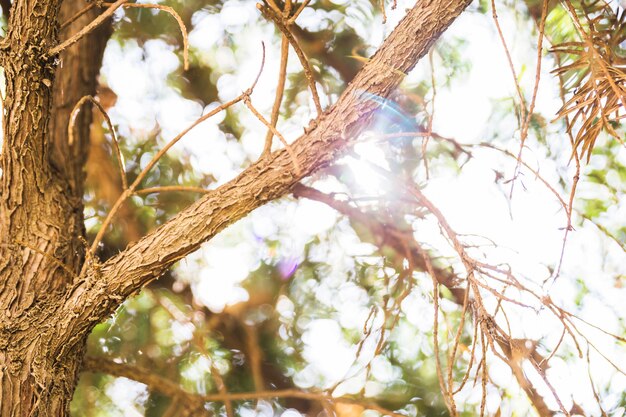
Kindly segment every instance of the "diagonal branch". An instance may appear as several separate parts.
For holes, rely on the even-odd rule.
[[[299,180],[328,165],[347,150],[361,131],[365,128],[379,104],[375,101],[361,98],[365,92],[387,98],[403,80],[403,74],[411,70],[419,59],[424,56],[435,41],[472,1],[470,0],[447,0],[434,2],[419,2],[414,6],[346,89],[335,105],[325,114],[318,117],[316,127],[290,145],[302,171],[296,175],[291,157],[284,148],[253,164],[233,180],[210,192],[134,245],[96,268],[92,268],[73,286],[67,290],[64,304],[58,311],[57,323],[61,336],[69,343],[62,349],[71,349],[76,338],[86,334],[95,324],[108,316],[128,297],[165,272],[169,267],[195,250],[222,230],[264,204],[287,194]]]

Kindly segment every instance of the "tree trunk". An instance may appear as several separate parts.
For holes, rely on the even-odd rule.
[[[104,26],[61,54],[57,63],[56,57],[45,58],[46,51],[57,43],[57,20],[63,23],[85,6],[82,2],[66,1],[60,9],[58,1],[34,1],[13,2],[8,33],[2,44],[7,92],[4,104],[6,111],[3,122],[2,183],[0,202],[0,315],[0,416],[63,416],[67,414],[82,360],[84,343],[78,343],[63,356],[57,356],[62,347],[51,320],[58,296],[79,272],[84,259],[83,186],[84,181],[83,166],[87,156],[89,126],[91,122],[91,109],[83,109],[75,123],[75,143],[70,147],[67,140],[67,128],[73,106],[83,95],[93,95],[109,30]],[[61,31],[61,38],[67,38],[91,21],[98,12],[95,8]]]

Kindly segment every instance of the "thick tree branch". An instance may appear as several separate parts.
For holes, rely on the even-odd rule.
[[[338,101],[328,112],[317,119],[314,128],[290,145],[302,171],[297,176],[290,154],[283,148],[249,167],[234,179],[209,193],[133,246],[98,267],[92,269],[66,293],[65,305],[59,312],[59,327],[68,340],[84,335],[98,322],[105,318],[129,296],[154,279],[161,275],[173,264],[195,250],[222,230],[267,202],[285,195],[302,178],[329,164],[347,149],[367,123],[378,106],[376,101],[362,99],[364,93],[386,97],[394,91],[403,78],[403,74],[411,70],[419,58],[424,56],[437,38],[471,2],[471,0],[447,0],[443,1],[420,1],[405,17],[344,92]]]

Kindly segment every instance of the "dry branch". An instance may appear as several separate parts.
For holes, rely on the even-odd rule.
[[[151,389],[160,392],[174,399],[182,399],[189,402],[195,406],[200,406],[206,402],[220,402],[278,398],[299,398],[311,400],[361,405],[366,408],[377,411],[383,415],[388,415],[394,417],[406,417],[406,416],[372,403],[368,403],[357,399],[345,398],[336,398],[324,392],[314,392],[292,389],[269,391],[207,394],[208,395],[193,394],[183,390],[179,385],[167,379],[154,374],[145,369],[131,365],[118,363],[106,358],[87,357],[84,362],[84,367],[86,371],[106,373],[115,376],[128,378],[147,385]]]
[[[171,15],[176,21],[179,28],[181,32],[183,43],[183,69],[188,71],[189,67],[189,54],[188,35],[187,30],[182,19],[178,13],[171,7],[159,4],[151,3],[126,3],[122,5],[125,8],[144,8],[160,10],[165,12]],[[114,3],[104,3],[101,5],[110,7]]]
[[[405,73],[411,70],[419,58],[423,57],[437,38],[471,2],[470,0],[448,0],[429,4],[420,2],[410,11],[345,91],[330,111],[318,119],[317,126],[290,145],[303,171],[296,176],[290,154],[284,149],[275,152],[252,165],[231,181],[210,192],[134,245],[106,262],[100,268],[89,270],[83,278],[67,291],[64,305],[59,311],[58,327],[69,341],[76,337],[76,333],[85,334],[97,323],[113,312],[125,299],[162,274],[173,264],[195,250],[222,230],[267,202],[285,195],[302,178],[331,163],[348,148],[365,127],[379,104],[361,97],[365,91],[387,98],[400,83]]]
[[[298,42],[292,33],[289,27],[289,21],[283,18],[281,13],[277,13],[271,7],[264,7],[260,4],[257,4],[259,9],[267,19],[273,21],[293,48],[300,61],[310,88],[318,116],[322,115],[323,111],[321,107],[320,100],[316,85],[315,79],[313,75],[313,71],[309,62]]]

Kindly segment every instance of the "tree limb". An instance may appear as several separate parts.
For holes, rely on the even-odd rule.
[[[167,379],[152,373],[148,370],[131,365],[118,363],[106,358],[86,357],[84,363],[84,370],[92,372],[100,372],[115,376],[128,378],[146,385],[151,389],[158,391],[174,399],[179,398],[189,402],[194,408],[206,402],[220,402],[275,398],[299,398],[311,400],[324,400],[339,403],[358,404],[368,409],[374,410],[384,415],[395,417],[407,417],[402,414],[384,408],[376,404],[350,398],[336,398],[324,392],[315,392],[293,389],[230,393],[196,394],[185,391],[177,384]]]
[[[163,273],[177,261],[185,257],[225,228],[266,203],[287,194],[298,181],[332,162],[353,144],[356,137],[367,125],[378,105],[377,101],[361,99],[364,93],[387,97],[395,90],[403,78],[428,51],[434,42],[472,1],[470,0],[447,0],[432,2],[421,1],[414,6],[346,89],[335,105],[315,121],[313,128],[290,145],[301,169],[300,175],[295,173],[291,157],[284,148],[253,164],[233,180],[210,192],[134,245],[97,267],[89,269],[84,277],[67,290],[64,304],[58,311],[58,327],[68,341],[67,349],[71,349],[71,341],[88,333],[95,324],[110,315],[126,298]]]

